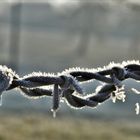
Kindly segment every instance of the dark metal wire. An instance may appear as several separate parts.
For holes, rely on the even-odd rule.
[[[52,96],[53,98],[53,102],[52,111],[54,112],[54,116],[55,116],[55,112],[59,109],[59,106],[60,100],[65,100],[67,104],[71,107],[76,108],[90,107],[94,108],[95,107],[100,103],[104,102],[105,101],[111,97],[115,99],[123,100],[124,101],[125,96],[124,91],[124,87],[121,82],[129,78],[131,78],[138,81],[140,80],[140,65],[139,61],[129,61],[125,62],[120,63],[122,64],[117,64],[113,63],[101,69],[101,68],[96,70],[94,69],[86,69],[74,68],[67,70],[66,70],[61,73],[51,75],[49,74],[39,73],[35,73],[28,75],[25,76],[21,78],[10,69],[5,66],[0,66],[0,94],[7,90],[11,90],[17,88],[21,90],[24,94],[25,95],[30,98],[46,96]],[[97,80],[102,82],[102,85],[98,91],[89,95],[85,95],[82,87],[82,83],[85,82],[89,82],[92,80]]]

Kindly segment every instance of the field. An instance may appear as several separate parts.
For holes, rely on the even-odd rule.
[[[140,124],[133,120],[134,121],[116,121],[100,120],[91,119],[65,118],[61,118],[59,117],[55,119],[52,118],[44,115],[35,115],[23,116],[19,115],[15,116],[0,116],[0,140],[31,140],[64,140],[62,139],[71,140],[94,140],[92,139],[99,140],[138,140],[140,136]]]

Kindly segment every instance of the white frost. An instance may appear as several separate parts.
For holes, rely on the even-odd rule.
[[[2,106],[2,93],[0,96],[0,106]]]
[[[139,103],[136,103],[135,106],[136,106],[135,111],[136,111],[136,115],[140,114],[139,113],[140,107],[139,108]]]
[[[117,89],[114,93],[113,95],[112,93],[112,100],[114,104],[118,98],[119,101],[120,100],[122,100],[122,102],[125,102],[126,94],[125,96],[124,86],[120,87],[122,88],[117,88]]]
[[[137,94],[140,94],[140,91],[136,90],[138,89],[132,88],[131,89],[132,91]]]

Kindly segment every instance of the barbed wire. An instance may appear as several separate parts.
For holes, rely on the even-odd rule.
[[[86,107],[90,107],[94,108],[95,107],[99,104],[106,101],[108,99],[112,98],[113,102],[117,101],[116,100],[116,99],[121,100],[124,102],[126,98],[124,84],[123,86],[122,81],[127,80],[125,79],[131,78],[137,81],[140,81],[140,62],[138,61],[132,60],[134,61],[124,61],[121,63],[116,63],[112,62],[107,66],[105,66],[102,68],[93,69],[73,68],[68,69],[60,73],[54,74],[44,73],[38,72],[34,72],[30,74],[23,77],[19,77],[14,71],[9,68],[5,66],[0,65],[0,95],[2,95],[4,91],[11,90],[17,88],[22,91],[22,93],[26,96],[30,98],[35,98],[47,96],[52,96],[53,105],[52,106],[53,115],[55,118],[56,112],[59,108],[60,102],[61,100],[65,100],[67,104],[71,107],[76,109]],[[90,94],[86,95],[83,89],[82,84],[88,82],[93,82],[91,81],[96,80],[101,82],[100,86],[96,87],[95,93]]]

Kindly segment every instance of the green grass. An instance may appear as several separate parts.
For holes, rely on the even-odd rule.
[[[136,123],[136,122],[132,123],[125,121],[126,122],[121,121],[121,122],[104,121],[83,119],[73,118],[58,118],[54,119],[44,115],[45,116],[33,115],[27,115],[25,116],[1,116],[0,119],[0,140],[11,140],[9,139],[16,140],[68,140],[127,140],[138,140],[140,136],[140,123]]]

